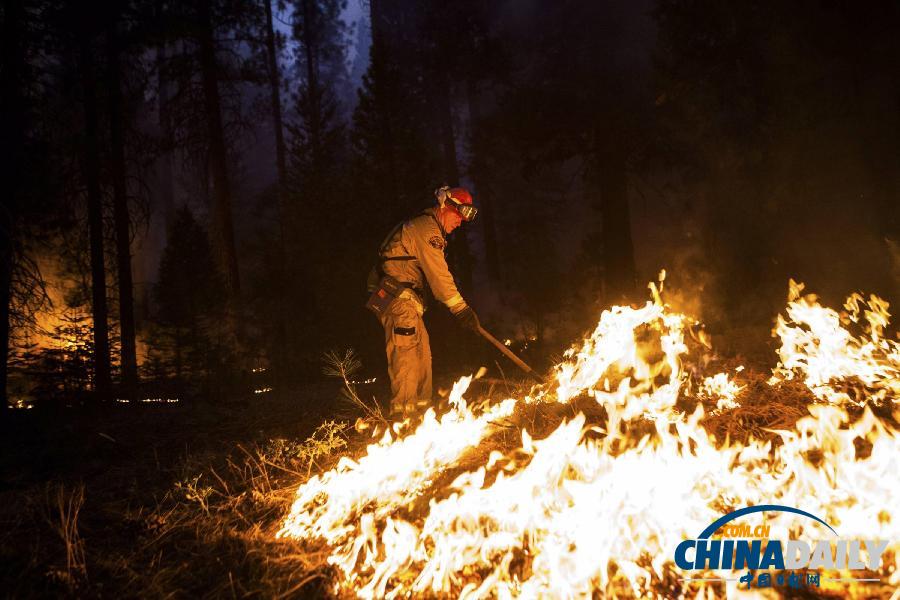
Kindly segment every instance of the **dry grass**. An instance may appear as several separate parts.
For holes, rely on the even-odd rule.
[[[297,484],[313,472],[329,468],[347,446],[347,425],[326,420],[307,440],[300,442],[278,438],[248,447],[241,445],[223,461],[210,462],[196,475],[180,481],[144,519],[153,529],[141,552],[151,558],[173,547],[188,564],[206,567],[194,572],[176,566],[159,564],[149,585],[162,597],[176,591],[206,590],[207,594],[238,597],[255,596],[274,598],[325,594],[325,549],[303,549],[297,544],[275,540],[275,534],[292,501]],[[133,571],[129,573],[134,585],[143,583],[146,573]],[[217,568],[209,572],[211,558]],[[214,589],[206,588],[214,581]]]
[[[296,435],[278,429],[296,413],[272,411],[264,416],[252,410],[228,417],[203,415],[193,434],[218,431],[205,446],[185,449],[166,458],[162,447],[135,453],[122,463],[100,464],[100,471],[81,480],[0,489],[0,574],[5,594],[17,597],[89,597],[98,596],[156,598],[189,597],[268,598],[331,597],[336,575],[327,564],[328,550],[322,543],[275,539],[299,483],[333,466],[342,455],[357,456],[387,425],[382,414],[361,400],[352,382],[352,356],[334,356],[333,373],[339,378],[343,396],[366,424],[365,433],[356,434],[346,421],[323,420],[310,434]],[[741,407],[718,414],[708,414],[702,425],[721,443],[743,441],[750,437],[776,439],[773,429],[788,429],[805,414],[812,397],[804,387],[791,384],[769,389],[762,374],[744,373],[748,385],[739,399]],[[501,421],[490,438],[436,478],[430,491],[438,494],[461,472],[482,466],[493,449],[509,454],[520,448],[522,428],[539,439],[581,411],[592,425],[604,425],[607,414],[592,398],[584,397],[567,404],[523,404],[508,418]],[[486,403],[526,395],[531,385],[508,380],[488,380],[474,383],[470,395]],[[237,420],[247,430],[258,430],[256,436],[227,436],[213,427],[238,427]],[[123,436],[106,428],[99,443],[117,449],[113,442]],[[689,412],[697,402],[685,396],[678,407]],[[410,508],[411,519],[427,509],[427,501]],[[333,398],[338,390],[333,387],[326,392]],[[189,424],[178,422],[181,431]]]
[[[350,409],[361,412],[367,422],[384,426],[388,426],[388,420],[381,407],[374,399],[368,402],[362,399],[357,390],[357,386],[353,381],[354,376],[361,370],[362,364],[352,349],[348,349],[342,355],[335,351],[326,352],[323,357],[325,365],[323,372],[326,376],[334,378],[341,382],[340,398]]]
[[[348,446],[348,427],[310,410],[308,406],[328,406],[336,396],[336,385],[304,391],[310,401],[299,404],[296,396],[254,404],[229,404],[112,410],[101,418],[72,412],[43,415],[30,411],[0,435],[0,596],[22,598],[65,597],[281,597],[325,594],[321,567],[325,557],[276,540],[273,536],[289,506],[297,483],[317,471],[329,468]],[[321,423],[315,429],[304,422]]]
[[[771,388],[765,382],[765,375],[751,373],[746,376],[750,381],[738,399],[740,404],[737,408],[719,413],[713,412],[714,405],[706,407],[709,415],[703,421],[704,427],[721,443],[746,442],[750,437],[778,441],[776,430],[791,430],[799,419],[809,414],[806,406],[815,403],[815,399],[805,386],[791,381]]]
[[[84,486],[80,484],[68,491],[64,485],[48,486],[46,502],[47,521],[59,536],[65,550],[65,569],[50,569],[48,576],[58,579],[71,594],[83,588],[88,582],[84,542],[79,532],[78,523],[79,515],[84,503]]]

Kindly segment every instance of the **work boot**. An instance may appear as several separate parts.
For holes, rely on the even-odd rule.
[[[414,420],[422,414],[422,411],[419,411],[417,405],[411,402],[400,405],[398,405],[397,409],[392,411],[391,415],[391,419],[396,422],[400,422],[406,419]]]
[[[423,415],[433,404],[430,399],[419,399],[416,405],[416,409],[417,413]]]
[[[405,404],[397,402],[391,402],[390,419],[396,422],[402,421],[405,417],[407,412]]]
[[[431,399],[421,399],[407,405],[407,416],[419,419],[423,416],[432,405]]]

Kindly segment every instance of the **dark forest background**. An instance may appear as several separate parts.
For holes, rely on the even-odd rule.
[[[610,304],[646,300],[646,284],[665,268],[672,302],[704,319],[710,331],[734,343],[764,343],[793,276],[835,302],[857,288],[900,300],[900,6],[897,2],[650,0],[583,1],[479,0],[434,1],[238,0],[163,1],[3,0],[0,5],[2,260],[0,267],[0,337],[6,353],[0,372],[1,406],[137,398],[225,398],[260,391],[288,392],[320,377],[323,351],[353,347],[362,356],[366,374],[382,374],[381,328],[365,308],[365,282],[379,243],[392,225],[429,205],[436,186],[461,184],[472,189],[480,217],[454,234],[448,259],[459,283],[487,326],[541,364],[579,337]],[[427,313],[437,367],[448,375],[496,363],[487,346],[457,329],[440,305]]]

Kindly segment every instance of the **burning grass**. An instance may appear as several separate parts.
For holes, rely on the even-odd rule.
[[[497,455],[522,460],[530,458],[522,454],[522,431],[526,431],[535,440],[545,439],[579,414],[585,415],[585,423],[600,427],[607,423],[606,411],[591,397],[583,394],[566,404],[541,402],[518,405],[511,414],[494,422],[494,431],[479,444],[462,453],[453,464],[442,470],[392,515],[396,518],[419,523],[428,517],[430,503],[447,500],[453,494],[451,485],[460,475],[473,472],[491,461],[491,455]],[[807,407],[811,400],[809,389],[793,384],[771,388],[765,382],[767,374],[751,372],[745,375],[750,382],[742,397],[742,404],[734,409],[711,414],[702,421],[704,429],[717,439],[729,442],[746,441],[751,438],[766,439],[778,444],[780,439],[775,430],[790,430],[800,418],[809,415]],[[342,576],[329,563],[329,553],[320,541],[286,542],[296,548],[297,556],[306,557],[301,564],[311,577],[321,578],[319,591],[333,590],[333,585]],[[670,574],[654,583],[653,590],[667,597],[681,588]],[[518,572],[523,579],[529,562],[524,554],[508,565],[510,572]],[[631,433],[636,436],[650,434],[653,428],[648,421],[632,429]],[[620,580],[616,585],[618,596],[631,597],[635,594]],[[497,481],[499,470],[485,474],[484,487],[488,488]],[[683,397],[680,407],[693,410],[699,402]],[[490,569],[470,572],[472,582],[488,575]],[[356,440],[356,456],[364,450],[365,437],[360,435]],[[407,572],[396,581],[412,585],[415,577]],[[821,594],[808,594],[808,597],[838,597],[823,590]],[[595,439],[601,435],[590,430],[585,433],[585,439]],[[516,391],[523,396],[528,392],[528,386],[519,386]],[[716,405],[713,401],[705,407],[713,412]],[[641,563],[649,567],[649,558]]]
[[[641,307],[616,307],[604,312],[595,331],[583,344],[572,348],[554,370],[554,383],[473,411],[464,396],[469,380],[460,380],[450,398],[451,409],[438,417],[430,411],[417,426],[376,435],[361,457],[344,459],[333,469],[301,484],[279,535],[310,543],[322,540],[333,550],[326,560],[340,571],[333,588],[365,598],[404,595],[526,596],[611,595],[690,595],[692,587],[720,596],[738,591],[735,583],[673,583],[672,548],[719,516],[740,507],[767,504],[801,506],[840,525],[848,535],[895,538],[890,506],[896,505],[896,420],[879,418],[868,405],[882,408],[896,401],[895,382],[882,380],[898,369],[900,345],[883,337],[887,305],[872,298],[861,338],[851,335],[845,325],[860,322],[859,302],[849,302],[847,318],[820,306],[792,283],[787,319],[779,318],[776,334],[783,340],[773,377],[736,372],[697,377],[683,368],[691,353],[684,338],[691,319],[668,311],[652,285],[654,300]],[[888,562],[864,595],[880,595],[897,580],[895,544],[888,549]],[[772,519],[781,535],[821,535],[778,516]],[[825,594],[842,585],[830,585],[826,576]],[[838,371],[829,366],[830,359],[842,363]]]
[[[648,305],[645,316],[658,327],[633,326],[634,335],[618,336],[619,351],[570,353],[560,387],[501,386],[473,386],[465,397],[461,383],[438,413],[407,424],[389,424],[373,405],[361,404],[348,380],[348,357],[334,355],[331,369],[343,379],[341,394],[356,407],[357,421],[321,419],[309,435],[273,434],[290,416],[270,412],[267,425],[252,423],[258,434],[223,445],[220,441],[156,464],[157,479],[148,482],[136,456],[85,483],[22,486],[3,492],[1,509],[6,588],[12,595],[133,596],[271,597],[423,595],[557,595],[587,590],[620,597],[693,595],[701,588],[681,582],[671,567],[672,523],[693,531],[727,509],[777,498],[785,503],[808,506],[851,533],[875,522],[891,536],[893,491],[878,495],[898,481],[888,462],[897,426],[889,392],[870,406],[853,403],[841,410],[805,382],[800,371],[774,382],[765,366],[712,355],[708,347],[673,334],[683,323]],[[889,598],[893,590],[884,584],[861,587],[824,586],[806,596],[860,595]],[[847,378],[831,384],[851,397],[891,387]],[[896,547],[890,547],[885,572],[874,574],[886,582],[895,576]],[[610,530],[629,533],[609,542],[591,523],[602,523]],[[566,558],[575,546],[590,553],[588,562]],[[603,334],[584,347],[599,348]],[[706,587],[706,592],[722,595],[723,588]],[[724,374],[711,382],[707,373]]]
[[[279,437],[258,442],[234,444],[225,454],[203,451],[181,457],[172,468],[172,483],[167,487],[112,499],[123,490],[104,490],[95,485],[38,485],[26,491],[4,492],[2,545],[8,552],[15,547],[18,555],[4,575],[5,589],[15,597],[37,597],[49,594],[77,597],[104,595],[156,598],[175,596],[228,597],[256,596],[269,598],[331,596],[341,573],[328,561],[332,549],[321,541],[275,540],[274,535],[295,498],[296,483],[333,468],[342,455],[361,456],[371,440],[371,431],[355,432],[348,422],[327,421],[303,441]],[[450,496],[450,484],[459,476],[487,464],[492,453],[521,458],[522,429],[539,441],[582,412],[588,423],[605,423],[605,410],[586,394],[568,404],[550,403],[521,404],[510,415],[497,421],[495,430],[483,443],[468,450],[450,467],[440,472],[397,516],[415,523],[427,518],[430,500],[441,501]],[[773,399],[746,400],[741,408],[708,417],[703,426],[723,441],[727,431],[734,440],[771,427],[771,415],[791,415],[792,420],[805,413],[808,394],[790,385]],[[122,468],[108,473],[108,478],[129,478]],[[528,565],[524,555],[509,568],[522,570]],[[676,582],[659,580],[660,589],[672,589]],[[485,486],[495,483],[497,472],[486,475]],[[87,519],[76,517],[86,506],[90,514]],[[524,394],[529,390],[523,387],[514,391]],[[378,428],[377,419],[366,423]]]

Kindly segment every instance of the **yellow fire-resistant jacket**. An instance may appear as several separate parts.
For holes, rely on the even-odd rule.
[[[420,297],[426,283],[437,300],[443,303],[454,313],[466,307],[447,265],[444,252],[447,244],[446,236],[437,218],[437,208],[431,208],[405,222],[395,230],[383,244],[380,253],[382,269],[384,273],[413,288]],[[421,304],[420,298],[416,298]]]

